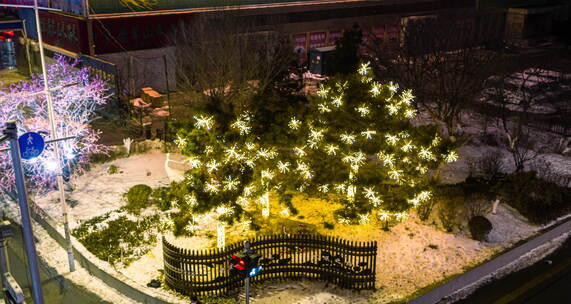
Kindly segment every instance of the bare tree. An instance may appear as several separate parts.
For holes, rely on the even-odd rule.
[[[461,15],[443,15],[417,19],[411,19],[401,27],[401,40],[398,46],[382,43],[374,43],[371,47],[378,64],[385,71],[380,73],[397,82],[402,86],[413,89],[416,94],[417,105],[428,112],[434,119],[443,123],[447,134],[451,136],[457,131],[458,123],[461,112],[468,104],[472,102],[482,89],[484,80],[489,77],[501,55],[496,52],[486,50],[483,46],[487,42],[482,39],[487,34],[482,34],[482,28],[479,15],[465,12]]]
[[[286,37],[270,26],[258,26],[250,19],[236,15],[230,12],[216,12],[195,17],[191,23],[182,25],[174,39],[177,55],[177,76],[180,90],[189,95],[194,105],[198,102],[205,102],[212,106],[218,107],[219,112],[228,114],[240,112],[251,103],[253,96],[263,92],[287,70],[290,63],[295,60],[291,47]]]
[[[518,57],[513,57],[506,60],[503,69],[503,73],[499,76],[495,76],[487,83],[491,86],[484,91],[484,98],[493,103],[501,109],[499,122],[506,135],[507,150],[512,154],[516,172],[523,171],[526,163],[534,159],[539,154],[536,152],[538,149],[537,144],[531,135],[530,123],[532,119],[532,111],[535,106],[545,101],[545,94],[551,81],[547,78],[541,76],[545,70],[541,68],[543,58],[532,61],[526,58]]]

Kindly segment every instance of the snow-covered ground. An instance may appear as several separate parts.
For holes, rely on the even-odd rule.
[[[358,239],[364,238],[377,240],[379,248],[377,259],[377,290],[373,292],[353,292],[322,283],[309,281],[277,283],[269,283],[255,289],[254,303],[370,303],[384,303],[404,298],[417,290],[459,273],[488,259],[511,245],[536,233],[539,227],[530,224],[511,207],[500,204],[496,213],[486,215],[493,225],[488,242],[478,242],[470,239],[463,233],[453,234],[444,232],[413,217],[386,232],[374,226],[354,236]],[[117,160],[107,164],[96,166],[89,172],[74,181],[75,188],[69,197],[77,203],[70,211],[73,228],[78,220],[85,220],[118,208],[125,204],[122,196],[132,185],[145,184],[154,187],[167,184],[178,175],[165,165],[166,155],[156,151]],[[488,123],[487,132],[495,134],[500,145],[490,147],[477,139],[483,131],[484,119],[477,114],[469,113],[462,117],[464,131],[474,138],[459,149],[460,160],[441,169],[442,182],[455,183],[463,181],[473,170],[472,163],[487,152],[497,151],[507,173],[513,170],[513,162],[509,153],[502,144],[502,130],[493,122]],[[159,270],[163,268],[162,247],[160,242],[146,255],[119,271],[143,285],[159,276]],[[552,152],[538,155],[538,159],[542,159],[550,163],[555,171],[561,174],[571,175],[571,158]],[[56,196],[52,194],[36,200],[54,218],[59,219],[61,211]],[[187,238],[174,239],[172,235],[165,236],[183,247],[196,248],[208,246],[211,241],[207,239]],[[532,136],[542,145],[552,145],[560,139],[533,130]],[[106,171],[110,165],[117,165],[121,173],[110,175]],[[175,156],[172,161],[181,161]]]
[[[134,155],[130,157],[118,159],[111,162],[95,166],[87,173],[73,180],[74,190],[68,195],[68,199],[73,207],[69,209],[71,227],[74,228],[80,221],[104,214],[126,205],[122,195],[131,187],[138,184],[145,184],[153,188],[168,185],[170,181],[165,170],[166,155],[154,150],[148,153]],[[36,198],[35,202],[45,210],[53,218],[59,221],[61,217],[61,206],[59,202],[57,192],[54,191],[45,196]],[[106,171],[112,165],[117,166],[119,172],[115,174],[110,174]]]

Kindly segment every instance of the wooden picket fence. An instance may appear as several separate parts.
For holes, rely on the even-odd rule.
[[[307,234],[298,234],[294,235],[281,234],[277,235],[261,236],[249,241],[252,249],[261,255],[260,264],[262,268],[261,273],[251,279],[252,284],[268,280],[291,279],[314,279],[333,283],[341,287],[355,290],[374,289],[375,283],[377,242],[352,242],[336,238],[319,235]],[[241,277],[230,272],[231,262],[230,256],[243,251],[243,244],[233,244],[223,249],[197,250],[195,251],[176,247],[163,238],[163,247],[165,282],[171,288],[183,294],[200,296],[209,295],[225,295],[238,290],[245,283]]]

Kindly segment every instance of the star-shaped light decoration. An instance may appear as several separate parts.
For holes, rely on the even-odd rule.
[[[399,137],[394,135],[388,134],[386,134],[385,137],[388,144],[394,146],[399,141]]]
[[[365,105],[363,104],[361,105],[355,109],[362,117],[366,117],[370,112],[370,109]]]
[[[298,130],[301,126],[301,121],[298,120],[294,117],[293,117],[288,124],[289,128],[293,129],[294,130]]]
[[[428,149],[430,148],[421,147],[420,152],[419,150],[418,154],[421,159],[430,160],[434,158],[433,153]]]
[[[406,104],[409,105],[411,104],[411,102],[414,98],[413,93],[412,95],[412,90],[409,89],[401,92],[401,101]]]
[[[203,115],[199,115],[194,117],[196,121],[195,123],[195,127],[201,129],[209,130],[213,127],[214,123],[214,120],[212,116]]]
[[[252,127],[251,127],[250,123],[252,119],[251,114],[248,112],[241,114],[235,122],[231,124],[231,127],[238,130],[241,136],[242,135],[246,135],[250,133]]]
[[[366,62],[368,63],[362,63],[358,69],[358,73],[361,75],[367,75],[370,68],[370,62]]]
[[[331,144],[330,144],[326,146],[326,153],[329,155],[336,155],[336,151],[339,150],[339,147],[335,145]]]
[[[273,171],[269,169],[266,169],[261,171],[261,178],[263,179],[272,180],[274,176],[275,175]]]
[[[343,104],[342,97],[343,96],[338,96],[336,97],[332,100],[332,104],[337,107],[339,107]]]
[[[328,113],[332,111],[328,106],[327,108],[327,105],[323,103],[322,103],[318,105],[318,108],[319,112],[324,113]]]
[[[372,139],[373,136],[376,135],[376,131],[371,130],[368,130],[361,132],[361,136],[365,137],[367,139]]]
[[[454,162],[458,160],[458,154],[456,152],[452,151],[449,152],[449,153],[444,156],[444,160],[449,163],[452,162]]]
[[[386,221],[390,220],[390,215],[389,213],[385,211],[381,211],[378,216],[381,221]]]
[[[188,158],[187,157],[186,161],[189,165],[191,169],[199,168],[201,165],[202,164],[201,161],[197,158],[193,156],[192,156]]]
[[[174,142],[180,148],[184,148],[182,147],[186,146],[187,142],[186,138],[180,136],[180,134],[177,134],[177,137]]]
[[[306,156],[307,153],[304,150],[305,146],[301,147],[296,147],[294,148],[294,152],[298,157],[302,157]]]
[[[210,173],[214,172],[215,171],[220,167],[220,162],[219,164],[216,160],[212,159],[210,162],[206,163],[207,172]]]
[[[393,116],[397,114],[398,114],[399,108],[397,105],[393,104],[389,104],[386,106],[389,113],[389,115]]]
[[[223,190],[228,191],[235,191],[240,183],[237,179],[235,179],[230,176],[228,176],[223,182]]]
[[[406,152],[410,152],[414,148],[414,144],[413,146],[412,141],[407,141],[401,148],[402,151]]]
[[[325,184],[324,185],[320,185],[318,188],[319,191],[323,193],[325,193],[329,192],[329,185]]]
[[[210,181],[206,182],[204,188],[206,192],[211,193],[215,193],[219,192],[219,183],[215,180],[211,179]]]
[[[284,174],[290,171],[289,167],[290,167],[291,164],[288,162],[286,162],[278,161],[277,166],[280,173]]]
[[[340,135],[340,140],[345,143],[350,145],[356,142],[356,136],[352,134],[345,133]]]
[[[374,82],[370,91],[373,97],[380,95],[382,87],[382,85],[380,83]]]

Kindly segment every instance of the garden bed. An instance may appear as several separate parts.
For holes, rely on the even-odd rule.
[[[380,223],[375,222],[359,225],[340,225],[334,219],[332,213],[336,205],[323,200],[297,195],[291,201],[299,212],[296,216],[286,216],[280,213],[284,207],[279,207],[273,194],[271,198],[272,214],[268,223],[262,225],[259,232],[244,229],[240,224],[226,229],[227,243],[237,242],[256,234],[288,232],[293,232],[297,229],[304,229],[326,235],[334,235],[348,240],[361,241],[377,241],[379,247],[377,261],[377,285],[378,291],[371,295],[382,302],[405,297],[419,289],[450,276],[461,273],[466,269],[486,260],[496,253],[516,242],[533,234],[537,228],[529,224],[511,208],[500,205],[496,214],[488,216],[494,227],[489,237],[490,242],[482,243],[470,239],[463,233],[452,234],[443,232],[434,224],[427,224],[413,217],[393,227],[388,231],[383,230]],[[86,220],[122,207],[127,203],[121,197],[132,185],[143,183],[155,186],[168,184],[163,164],[166,155],[156,152],[138,155],[96,166],[88,173],[77,180],[75,190],[70,197],[78,201],[76,206],[70,210],[74,220]],[[144,253],[126,266],[119,263],[115,265],[119,271],[143,285],[160,276],[160,271],[163,267],[161,242],[157,242]],[[165,237],[179,246],[192,249],[212,248],[216,246],[215,229],[215,221],[206,219],[201,225],[203,231],[192,237],[174,237],[171,232],[165,231]],[[143,211],[139,217],[119,212],[111,212],[112,219],[117,219],[123,215],[128,219],[133,221],[160,213],[154,206]],[[117,165],[123,173],[110,175],[107,170],[111,164]],[[52,208],[47,208],[51,215],[57,218],[59,210],[57,202],[53,202]],[[42,200],[41,205],[47,206],[48,200]],[[152,174],[147,177],[147,170],[151,170]],[[74,221],[73,228],[78,226]],[[107,180],[113,179],[112,184]]]

